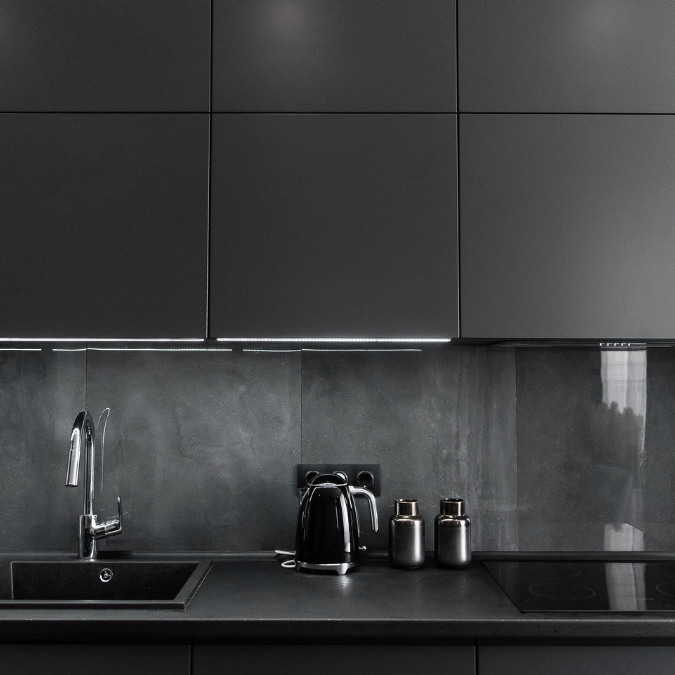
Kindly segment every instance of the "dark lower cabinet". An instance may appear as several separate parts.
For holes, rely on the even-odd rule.
[[[92,675],[147,675],[151,672],[166,675],[190,675],[190,645],[27,645],[0,645],[0,672],[13,675]]]
[[[675,115],[501,115],[461,114],[460,123],[461,337],[471,338],[664,339],[675,339],[675,229],[672,222],[675,211]]]
[[[193,650],[193,675],[261,675],[269,673],[276,675],[310,675],[317,673],[324,675],[344,675],[348,673],[368,673],[372,675],[475,675],[475,650],[473,646],[322,646],[244,646],[194,645]]]
[[[210,45],[210,0],[63,0],[0,0],[0,111],[21,112],[94,111],[209,112]]]
[[[666,0],[458,0],[458,18],[459,110],[463,112],[536,112],[675,113],[675,88],[672,84],[675,77],[675,2]]]
[[[209,124],[208,114],[34,114],[0,114],[0,307],[0,338],[204,338],[206,330],[206,291]]]
[[[213,103],[215,111],[260,112],[454,112],[456,108],[455,59],[455,3],[441,0],[213,0]]]
[[[675,647],[667,646],[478,646],[479,664],[478,675],[667,675],[671,675],[675,670]]]
[[[447,338],[457,335],[456,115],[435,114],[231,114],[213,114],[210,297],[210,335],[221,338]]]

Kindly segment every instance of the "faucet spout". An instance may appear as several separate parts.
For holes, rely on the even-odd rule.
[[[83,410],[77,416],[74,422],[71,436],[66,479],[66,486],[73,487],[78,486],[80,461],[82,453],[82,445],[84,441],[84,470],[85,478],[83,502],[83,513],[80,517],[79,538],[79,558],[85,560],[95,560],[97,555],[96,546],[96,540],[122,533],[122,512],[121,501],[118,496],[118,517],[102,523],[98,523],[94,510],[94,474],[95,452],[95,424],[89,411]]]

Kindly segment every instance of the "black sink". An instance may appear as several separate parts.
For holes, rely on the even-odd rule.
[[[62,608],[66,607],[117,608],[163,608],[184,609],[205,577],[210,567],[210,561],[164,561],[158,562],[142,561],[98,560],[94,562],[68,561],[11,562],[12,600],[0,600],[0,607],[23,607]]]

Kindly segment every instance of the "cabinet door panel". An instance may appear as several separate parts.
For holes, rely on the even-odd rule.
[[[0,0],[0,111],[208,111],[210,66],[210,0],[79,0]]]
[[[675,670],[675,647],[629,646],[479,646],[479,675],[540,675],[544,672],[548,675],[645,675],[671,675]]]
[[[455,23],[455,3],[441,0],[214,0],[213,61],[214,111],[298,112],[376,111],[454,112],[455,107],[456,72]]]
[[[461,212],[461,333],[468,338],[579,338],[606,339],[675,338],[675,229],[672,222],[675,211],[675,116],[580,115],[460,115]]]
[[[2,187],[0,231],[0,337],[68,337],[79,338],[204,337],[206,317],[206,283],[209,115],[53,114],[0,114],[0,183]]]
[[[457,332],[455,115],[228,115],[213,115],[211,262],[211,337],[257,338],[451,337]]]
[[[147,673],[162,673],[162,675],[190,675],[190,645],[0,645],[0,672],[16,675],[87,675],[93,673],[100,675],[147,675]]]
[[[475,675],[474,646],[438,647],[422,646],[242,646],[194,645],[193,675],[259,675],[272,672],[276,675],[302,675],[319,672],[325,675],[342,675],[362,668],[372,673],[386,673],[390,675],[409,675],[413,673],[427,673],[437,675]]]
[[[462,112],[622,112],[626,113],[675,112],[675,3],[669,0],[458,0],[459,69],[459,105]]]

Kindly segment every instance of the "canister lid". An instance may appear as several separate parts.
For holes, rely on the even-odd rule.
[[[449,516],[462,516],[465,512],[465,504],[463,499],[459,498],[443,498],[440,502],[440,508],[441,514]]]
[[[417,516],[419,512],[418,507],[418,500],[412,499],[399,499],[395,501],[395,516]]]

